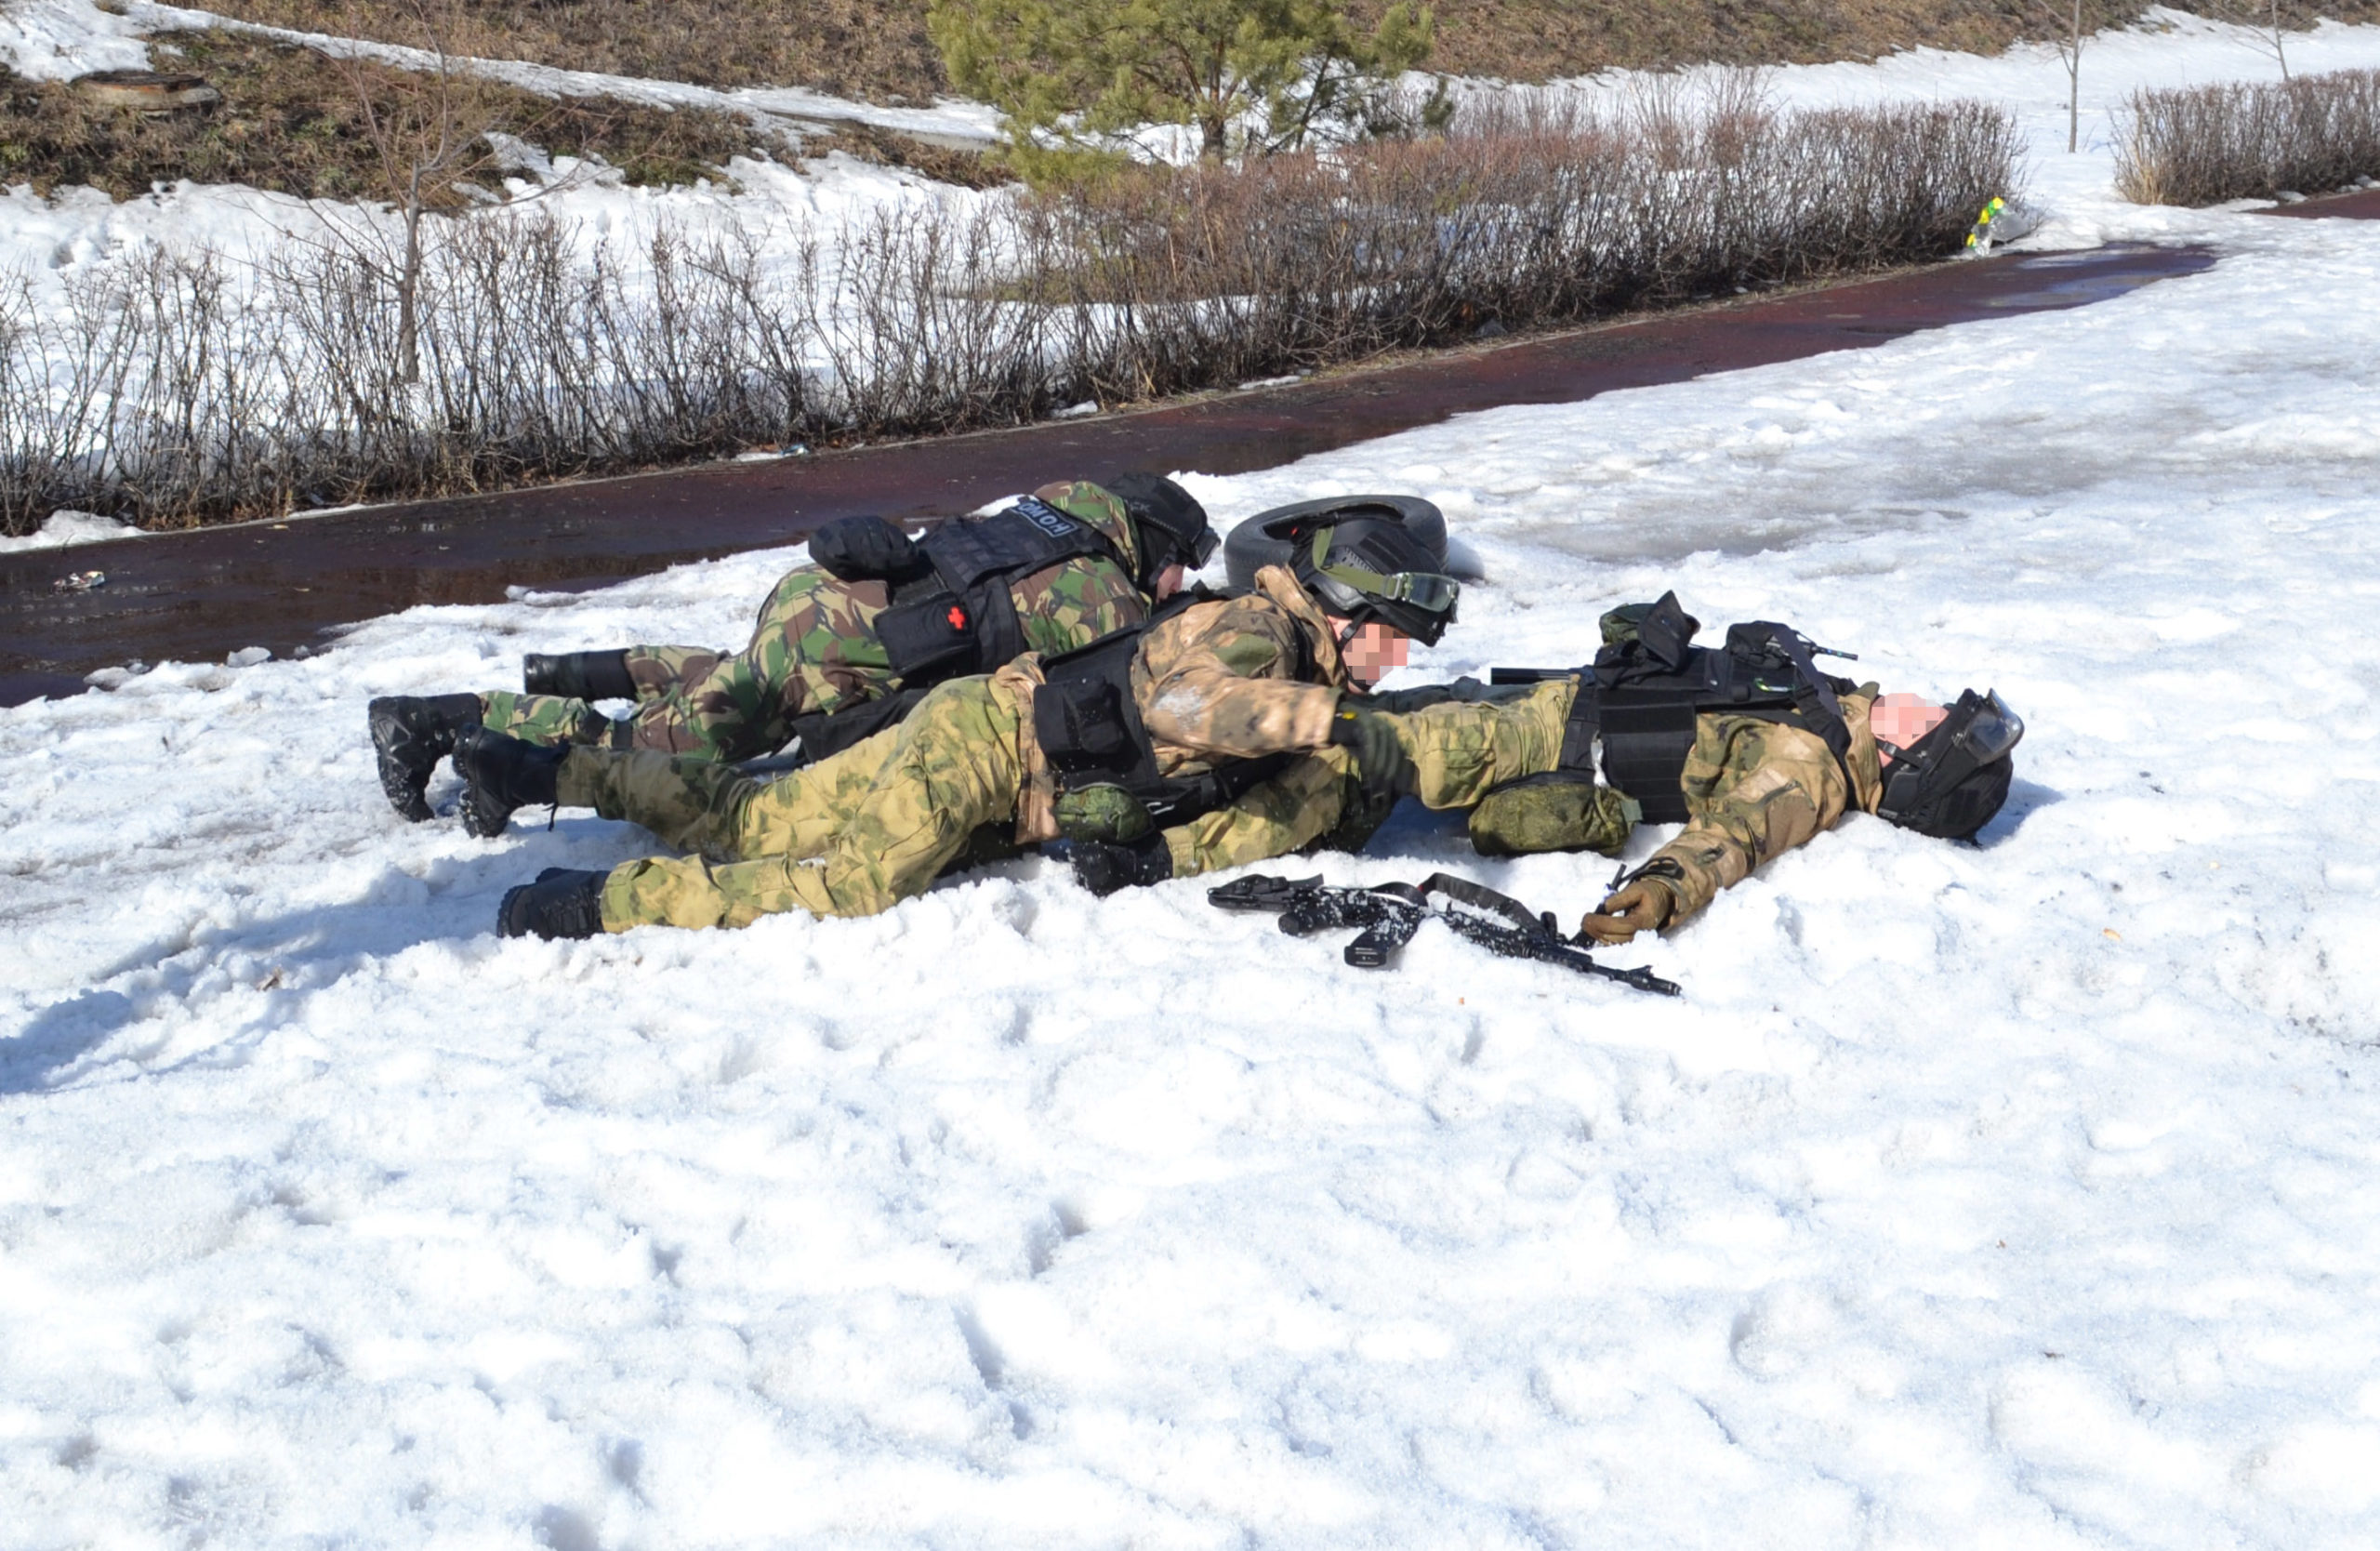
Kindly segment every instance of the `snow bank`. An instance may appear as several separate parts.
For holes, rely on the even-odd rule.
[[[138,536],[142,531],[127,524],[96,513],[61,509],[50,514],[34,534],[21,537],[0,537],[0,553],[62,547]]]
[[[636,640],[733,642],[789,551],[739,557],[608,590],[374,620],[324,656],[110,673],[112,692],[0,712],[0,1490],[11,1544],[1223,1545],[2355,1546],[2380,1534],[2380,1274],[2379,843],[2380,523],[2380,226],[2213,216],[2222,264],[2078,312],[2013,318],[1699,383],[1475,416],[1259,475],[1189,480],[1222,519],[1299,497],[1389,486],[1435,497],[1491,573],[1421,673],[1579,659],[1600,607],[1673,585],[1704,619],[1791,618],[1896,689],[1999,688],[2030,720],[2014,800],[1975,849],[1933,843],[1861,817],[1746,883],[1676,939],[1622,952],[1688,988],[1666,1003],[1423,935],[1391,974],[1209,908],[1193,882],[1095,902],[1038,861],[945,886],[879,919],[541,945],[488,935],[499,892],[548,865],[606,866],[641,849],[635,833],[571,813],[487,844],[388,813],[361,729],[369,695],[505,684],[522,653]],[[1609,875],[1593,858],[1479,862],[1448,826],[1413,815],[1329,876],[1371,881],[1448,865],[1573,917]]]

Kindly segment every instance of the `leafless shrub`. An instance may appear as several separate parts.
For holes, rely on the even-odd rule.
[[[1267,377],[1504,328],[1560,325],[1614,312],[1955,253],[1980,201],[2010,186],[2014,135],[2004,113],[1977,104],[1785,113],[1739,83],[1701,99],[1659,90],[1609,112],[1540,96],[1474,110],[1441,139],[1382,141],[1227,167],[1150,168],[1061,194],[892,208],[787,242],[663,230],[631,262],[546,210],[478,215],[425,247],[418,271],[365,245],[284,245],[258,261],[152,252],[41,302],[28,282],[0,288],[0,528],[22,533],[60,505],[118,514],[156,526],[632,470],[779,443],[935,433],[1025,421],[1083,399],[1117,403]]]
[[[2294,78],[2284,82],[2136,91],[2126,105],[2117,152],[2117,187],[2126,199],[2147,204],[2201,206],[2241,198],[2271,197],[2284,192],[2325,192],[2380,174],[2380,71],[2358,70]]]
[[[1361,144],[1332,154],[1152,170],[1023,208],[1032,250],[1046,257],[1037,293],[1062,303],[1073,376],[1103,400],[1128,399],[1263,377],[1450,338],[1494,321],[1508,328],[1563,325],[1631,308],[1941,255],[1960,247],[1975,204],[2009,185],[2015,150],[2006,115],[1982,104],[1780,113],[1739,83],[1700,102],[1657,91],[1607,113],[1534,95],[1475,110],[1444,139]]]

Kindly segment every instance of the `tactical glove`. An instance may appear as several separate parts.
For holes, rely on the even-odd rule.
[[[1581,932],[1600,943],[1612,946],[1628,942],[1640,931],[1657,931],[1668,924],[1675,913],[1677,897],[1669,885],[1657,877],[1640,877],[1626,883],[1605,900],[1597,912],[1586,914],[1581,922]]]
[[[1349,749],[1355,753],[1365,797],[1373,802],[1391,802],[1411,788],[1413,770],[1392,721],[1382,714],[1342,705],[1330,721],[1330,744]]]
[[[1080,841],[1071,843],[1072,864],[1078,882],[1096,896],[1104,897],[1128,887],[1147,886],[1172,878],[1171,853],[1159,836],[1151,836],[1132,845],[1117,844],[1096,841]]]

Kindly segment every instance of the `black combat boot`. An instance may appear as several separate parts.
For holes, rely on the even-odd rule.
[[[481,708],[477,696],[465,694],[429,697],[395,696],[373,698],[367,709],[368,725],[376,751],[378,774],[385,794],[400,815],[416,823],[432,816],[425,796],[427,784],[439,760],[452,752],[458,733],[481,724]]]
[[[475,726],[457,737],[453,752],[456,770],[467,782],[460,810],[467,831],[482,839],[502,834],[513,811],[522,805],[557,803],[558,769],[570,751],[568,744],[545,748]]]
[[[608,872],[556,868],[544,869],[534,883],[513,887],[505,894],[499,908],[498,931],[509,937],[533,935],[546,939],[584,939],[602,934],[601,905],[602,895]]]
[[[1078,882],[1096,896],[1104,897],[1128,887],[1148,886],[1170,880],[1173,876],[1170,851],[1159,836],[1151,835],[1129,845],[1095,841],[1075,841],[1070,846],[1073,869]]]
[[[526,654],[523,659],[523,683],[526,694],[565,696],[588,701],[638,698],[636,687],[628,669],[626,650],[550,655]]]

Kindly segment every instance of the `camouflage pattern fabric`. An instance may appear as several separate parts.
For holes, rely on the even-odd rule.
[[[1705,713],[1681,778],[1690,823],[1654,856],[1674,862],[1681,876],[1662,882],[1677,900],[1673,927],[1702,910],[1715,895],[1774,857],[1833,826],[1851,804],[1872,814],[1882,792],[1878,755],[1867,721],[1876,686],[1840,697],[1851,738],[1848,784],[1843,767],[1815,734],[1753,718]],[[1577,681],[1540,683],[1526,697],[1499,704],[1444,704],[1394,718],[1415,772],[1415,795],[1433,809],[1471,807],[1501,784],[1554,769]],[[1263,860],[1334,840],[1333,829],[1362,802],[1352,762],[1325,757],[1303,761],[1228,807],[1163,832],[1178,878]]]
[[[1872,685],[1839,698],[1852,737],[1848,762],[1851,780],[1820,738],[1799,728],[1738,716],[1705,714],[1697,719],[1697,737],[1682,775],[1690,822],[1651,859],[1674,863],[1681,876],[1660,880],[1677,901],[1665,931],[1693,918],[1718,894],[1771,859],[1833,827],[1851,804],[1872,814],[1882,793],[1877,750],[1867,721],[1876,690]]]
[[[641,697],[623,732],[583,700],[497,693],[482,696],[484,725],[535,742],[622,747],[731,762],[770,754],[789,741],[791,719],[813,711],[829,714],[900,688],[874,627],[891,599],[881,581],[845,582],[808,565],[782,577],[760,610],[751,643],[734,655],[692,647],[640,646],[629,650],[628,668]],[[1036,496],[1100,531],[1124,560],[1122,566],[1104,556],[1078,557],[1019,578],[1009,589],[1028,649],[1053,656],[1143,620],[1149,605],[1131,577],[1138,548],[1128,512],[1114,496],[1090,482],[1061,482],[1042,487]]]
[[[1020,807],[1040,758],[1031,730],[1030,702],[1039,681],[1039,657],[1032,653],[996,674],[951,681],[932,690],[905,722],[827,759],[770,780],[754,779],[712,762],[650,751],[575,749],[558,771],[559,802],[643,825],[694,856],[634,860],[615,869],[604,883],[602,911],[607,931],[644,924],[740,927],[763,915],[799,908],[819,916],[871,915],[924,890],[942,870],[983,843],[985,826],[1009,819],[1020,842],[1034,840]],[[1323,661],[1343,682],[1325,620],[1294,593],[1301,614],[1261,596],[1196,604],[1144,639],[1133,675],[1152,697],[1190,686],[1208,720],[1178,717],[1166,724],[1177,739],[1209,725],[1226,747],[1166,744],[1177,767],[1197,760],[1301,750],[1312,755],[1272,785],[1297,792],[1294,777],[1343,785],[1352,762],[1325,742],[1338,687],[1293,684],[1285,676]],[[1272,696],[1243,696],[1223,683],[1233,663],[1261,674]],[[1304,740],[1276,749],[1248,745],[1267,736]]]
[[[1173,877],[1183,878],[1263,861],[1328,842],[1340,849],[1358,849],[1377,823],[1342,837],[1338,832],[1346,819],[1365,814],[1359,773],[1351,750],[1332,747],[1298,760],[1275,777],[1246,791],[1236,802],[1160,832],[1171,858]]]
[[[872,915],[919,893],[967,849],[984,826],[1011,816],[1021,782],[1019,703],[1012,680],[974,676],[936,686],[904,722],[825,761],[773,781],[754,782],[701,761],[577,749],[563,765],[560,793],[563,802],[591,802],[609,816],[630,819],[709,855],[629,861],[612,870],[602,891],[605,930],[618,932],[639,924],[741,927],[760,917],[798,908],[821,917]]]
[[[1448,702],[1391,718],[1413,769],[1414,793],[1430,809],[1470,808],[1494,787],[1555,767],[1576,681],[1540,683],[1524,696],[1500,702]],[[1317,844],[1358,849],[1385,815],[1366,812],[1355,762],[1345,749],[1330,749],[1295,764],[1229,806],[1163,832],[1178,878],[1272,858]]]
[[[1132,690],[1164,775],[1223,757],[1253,758],[1282,750],[1325,748],[1341,692],[1351,685],[1328,622],[1285,566],[1261,569],[1250,594],[1191,606],[1148,630],[1130,670]]]
[[[1201,775],[1224,760],[1323,749],[1341,693],[1350,684],[1327,620],[1284,566],[1260,569],[1253,592],[1194,604],[1145,630],[1130,670],[1130,683],[1161,776]],[[1033,736],[1029,686],[1025,691],[1025,788],[1018,802],[1016,837],[1020,843],[1038,843],[1057,838],[1056,781]],[[1028,654],[1010,670],[1038,681],[1038,657]]]
[[[625,723],[607,716],[588,702],[572,697],[497,692],[482,694],[483,725],[515,737],[545,745],[568,743],[618,747],[650,747],[634,741],[633,728],[658,705],[670,704],[673,714],[681,716],[684,686],[708,677],[730,654],[719,649],[660,644],[637,644],[626,649],[625,665],[637,692],[638,709]]]

